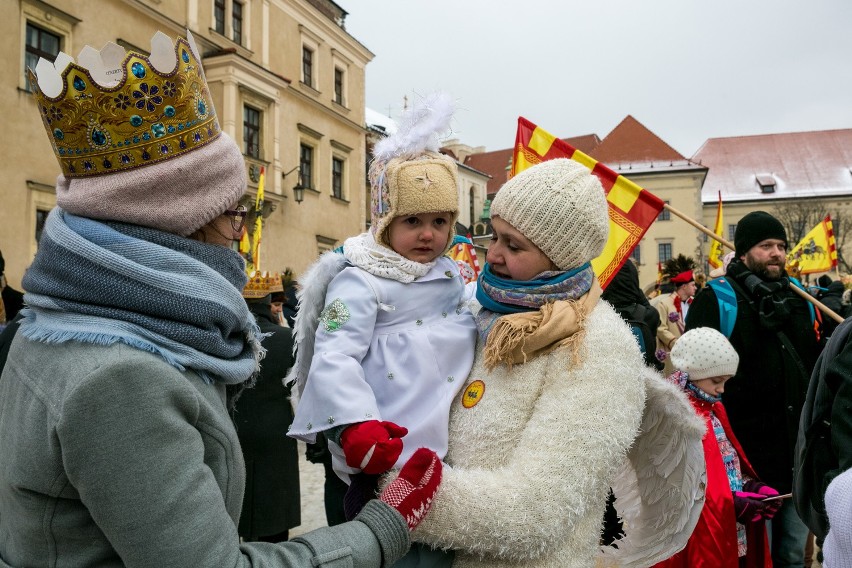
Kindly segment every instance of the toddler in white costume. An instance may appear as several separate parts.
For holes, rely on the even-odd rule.
[[[456,161],[438,153],[438,132],[447,129],[453,106],[447,95],[435,95],[408,113],[396,134],[378,143],[370,170],[372,213],[371,231],[345,240],[342,252],[325,253],[302,278],[296,322],[297,359],[287,379],[296,383],[297,409],[288,436],[312,443],[318,432],[326,433],[336,473],[347,482],[360,471],[373,476],[404,464],[418,447],[429,447],[442,458],[447,452],[449,407],[472,367],[476,337],[475,323],[464,301],[464,285],[455,262],[444,255],[451,242],[458,211]]]

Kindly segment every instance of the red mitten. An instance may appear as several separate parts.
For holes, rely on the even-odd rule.
[[[373,420],[354,424],[345,429],[340,437],[341,445],[348,466],[360,469],[365,473],[372,474],[380,474],[391,468],[395,463],[402,451],[403,445],[401,438],[407,434],[408,430],[391,422]]]
[[[425,516],[430,507],[441,480],[443,464],[438,458],[434,451],[420,447],[406,463],[401,470],[398,477],[383,490],[379,498],[386,503],[398,510],[405,520],[412,531]]]

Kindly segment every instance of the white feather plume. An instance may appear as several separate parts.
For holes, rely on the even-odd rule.
[[[450,130],[450,123],[455,107],[454,101],[447,92],[437,92],[426,96],[415,103],[413,107],[404,113],[397,132],[376,143],[374,150],[374,159],[378,162],[386,161],[398,157],[414,157],[426,151],[437,152],[442,135],[446,135]]]

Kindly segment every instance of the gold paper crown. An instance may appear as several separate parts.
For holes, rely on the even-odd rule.
[[[64,175],[70,179],[127,170],[167,160],[198,148],[215,139],[221,132],[195,43],[190,33],[175,42],[160,31],[151,40],[151,57],[130,51],[110,42],[100,52],[86,45],[78,57],[79,64],[61,51],[54,64],[40,58],[35,73],[28,71],[42,119]]]
[[[283,287],[280,274],[276,272],[271,273],[266,271],[261,272],[257,271],[253,271],[249,276],[249,280],[243,290],[242,294],[244,298],[253,299],[258,299],[275,292],[283,291]]]

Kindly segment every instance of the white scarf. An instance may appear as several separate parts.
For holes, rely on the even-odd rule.
[[[409,283],[420,277],[426,275],[437,262],[421,263],[410,260],[389,248],[378,244],[371,232],[366,232],[359,235],[351,237],[344,242],[344,255],[351,264],[375,276],[394,280],[404,283]]]
[[[295,360],[285,380],[287,384],[294,383],[293,402],[297,403],[306,382],[314,352],[314,342],[320,314],[324,306],[326,291],[333,278],[349,264],[353,265],[375,276],[394,280],[404,283],[409,283],[427,274],[438,260],[427,263],[420,263],[407,259],[391,249],[377,244],[372,234],[367,232],[345,240],[342,255],[335,252],[325,253],[306,272],[300,280],[300,285],[297,292],[298,308],[294,324],[294,342]]]

